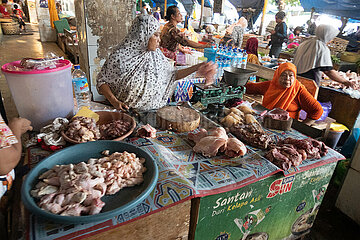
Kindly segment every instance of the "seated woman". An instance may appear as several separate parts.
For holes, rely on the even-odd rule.
[[[21,140],[21,135],[28,131],[28,130],[32,130],[31,123],[30,121],[24,118],[15,118],[10,121],[7,126],[0,114],[0,199],[6,192],[11,186],[12,182],[15,178],[15,174],[14,169],[19,162],[21,158],[22,149]]]
[[[294,29],[294,30],[292,34],[291,33],[288,39],[288,42],[291,42],[287,45],[287,49],[288,47],[289,49],[298,47],[300,45],[301,37],[299,36],[302,30],[302,27],[298,26]]]
[[[160,108],[166,104],[175,87],[175,80],[183,78],[196,71],[207,79],[210,84],[216,71],[215,65],[211,63],[203,63],[181,70],[175,71],[167,59],[159,49],[160,35],[160,23],[151,15],[140,15],[134,21],[128,34],[117,48],[112,53],[108,58],[97,77],[97,88],[99,93],[105,96],[108,101],[118,110],[124,110],[130,108],[136,108],[142,111]]]
[[[192,41],[186,38],[184,34],[176,27],[178,23],[182,22],[182,16],[178,8],[174,5],[168,7],[165,18],[169,22],[164,25],[160,36],[161,40],[160,47],[161,45],[161,50],[165,56],[176,61],[176,51],[178,50],[185,54],[191,53],[187,50],[182,48],[182,46],[187,46],[195,48],[201,48],[199,49],[207,48],[211,47],[212,43],[203,44]]]
[[[248,55],[247,62],[254,63],[252,64],[262,65],[259,60],[258,57],[258,39],[254,37],[250,38],[247,41],[245,49]]]
[[[306,89],[296,78],[296,68],[294,64],[288,62],[280,65],[275,72],[272,80],[259,83],[246,83],[246,93],[251,94],[259,94],[264,95],[262,105],[268,109],[279,108],[288,111],[291,118],[298,119],[300,110],[307,112],[307,118],[303,122],[309,125],[321,117],[323,110],[320,104]]]

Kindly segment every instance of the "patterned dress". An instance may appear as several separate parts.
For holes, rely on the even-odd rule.
[[[6,124],[3,119],[1,115],[0,116],[0,151],[3,149],[10,147],[14,144],[18,143],[17,139],[14,135],[11,130]],[[14,170],[13,170],[6,175],[4,175],[0,176],[0,199],[6,192],[6,191],[10,189],[13,181],[15,178],[15,174]]]
[[[160,45],[162,51],[165,56],[176,61],[176,53],[178,45],[179,43],[183,46],[189,46],[188,39],[186,38],[184,33],[183,33],[175,26],[170,22],[168,22],[163,28],[161,32],[161,37],[160,35],[161,41]]]
[[[147,49],[148,42],[151,36],[159,29],[160,25],[158,21],[151,15],[140,15],[134,21],[128,34],[120,45],[114,50],[106,61],[97,77],[97,86],[98,90],[103,84],[107,84],[116,98],[130,107],[145,111],[152,109],[157,109],[165,105],[168,99],[171,95],[175,87],[175,70],[160,50],[151,51]]]

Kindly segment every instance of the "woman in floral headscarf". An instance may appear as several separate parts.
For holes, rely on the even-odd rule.
[[[306,89],[296,78],[296,68],[294,64],[290,63],[282,63],[275,72],[272,80],[259,83],[250,83],[246,84],[246,93],[251,94],[259,94],[264,95],[262,105],[269,109],[280,108],[288,112],[291,118],[298,119],[300,110],[303,109],[307,114],[307,119],[303,122],[310,124],[321,117],[323,110],[320,104]]]
[[[183,78],[196,71],[210,81],[212,80],[216,70],[214,65],[210,63],[203,63],[184,69],[176,71],[170,64],[159,48],[160,36],[160,24],[152,15],[140,15],[134,21],[128,34],[122,42],[111,54],[106,61],[97,77],[97,88],[100,94],[104,95],[109,102],[117,109],[122,110],[128,109],[129,107],[138,109],[142,111],[159,108],[165,105],[175,86],[175,80]]]

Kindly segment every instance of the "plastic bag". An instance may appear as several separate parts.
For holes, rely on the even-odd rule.
[[[325,103],[319,102],[321,105],[323,109],[323,113],[322,116],[316,121],[322,121],[326,119],[331,111],[332,107],[332,105],[330,101],[328,102],[323,102]],[[300,110],[299,117],[300,120],[305,120],[307,118],[307,114],[304,110]]]

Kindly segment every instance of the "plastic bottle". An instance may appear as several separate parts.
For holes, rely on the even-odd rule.
[[[246,50],[243,50],[243,54],[242,58],[241,67],[242,69],[246,69],[247,62],[247,58],[248,54],[247,55]]]
[[[237,55],[236,67],[239,68],[241,67],[242,58],[243,54],[243,51],[240,49],[239,48]]]
[[[236,67],[237,65],[237,59],[238,61],[237,52],[237,48],[234,48],[233,50],[231,64],[232,67]]]
[[[87,79],[85,73],[81,70],[79,65],[74,65],[74,70],[72,74],[72,81],[76,100],[77,104],[78,110],[83,106],[85,106],[90,107],[91,95]]]

